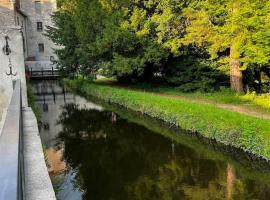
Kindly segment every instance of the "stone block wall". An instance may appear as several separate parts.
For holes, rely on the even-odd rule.
[[[6,26],[15,25],[14,10],[14,6],[11,0],[0,0],[0,26]]]
[[[51,16],[56,9],[56,0],[40,0],[40,11],[42,12],[37,12],[36,8],[35,7],[35,0],[21,0],[21,8],[23,12],[27,14],[28,18],[27,23],[27,35],[28,57],[32,59],[30,60],[41,61],[50,61],[50,57],[53,56],[55,57],[53,50],[53,48],[57,48],[56,47],[53,42],[48,39],[44,34],[46,29],[46,26],[52,26],[52,23]],[[37,31],[37,22],[42,22],[43,27],[43,31]],[[39,52],[38,45],[40,43],[44,44],[44,52]]]
[[[0,81],[0,87],[3,91],[3,95],[0,99],[6,99],[8,104],[9,104],[13,90],[13,80],[15,80],[20,79],[22,84],[22,99],[23,107],[27,105],[26,79],[25,76],[25,66],[24,59],[23,42],[21,28],[21,27],[16,26],[4,27],[0,26]],[[2,49],[5,45],[6,43],[5,36],[6,34],[9,38],[8,42],[11,50],[11,54],[8,56],[3,53]],[[9,76],[5,73],[9,73],[9,58],[10,58],[12,66],[13,73],[18,75],[14,76]]]

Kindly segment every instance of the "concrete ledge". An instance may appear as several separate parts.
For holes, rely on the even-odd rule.
[[[25,178],[25,192],[26,200],[56,200],[55,194],[53,188],[48,172],[43,152],[41,140],[39,134],[36,118],[31,108],[27,107],[28,108],[23,108],[23,117],[24,151],[24,156]]]
[[[4,124],[7,112],[7,98],[4,93],[4,89],[0,86],[0,137],[1,135]]]

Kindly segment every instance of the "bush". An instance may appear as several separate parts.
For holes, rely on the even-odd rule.
[[[165,69],[164,73],[166,81],[171,85],[176,86],[180,91],[187,92],[197,91],[206,92],[211,92],[217,90],[222,86],[229,84],[229,78],[223,73],[217,69],[217,65],[214,61],[210,61],[203,59],[197,58],[192,56],[188,56],[190,57],[176,59],[168,63]]]

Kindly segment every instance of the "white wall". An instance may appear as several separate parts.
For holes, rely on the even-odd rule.
[[[13,4],[11,0],[0,0],[0,26],[8,26],[12,24],[13,25],[15,25],[14,16],[14,8]]]
[[[27,19],[26,26],[27,30],[26,35],[27,35],[28,53],[28,57],[33,58],[37,61],[50,61],[50,56],[54,56],[56,58],[55,54],[54,53],[53,48],[56,48],[55,44],[45,36],[44,35],[46,28],[46,26],[52,26],[52,23],[51,16],[56,9],[56,0],[40,0],[41,4],[41,13],[37,13],[35,9],[35,0],[21,0],[21,8],[23,12],[27,14],[28,18]],[[43,31],[41,32],[37,31],[37,22],[42,22],[43,24]],[[44,46],[44,52],[39,52],[38,49],[38,44],[43,42]]]
[[[21,31],[20,27],[12,26],[14,27],[6,27],[0,26],[0,88],[4,89],[3,94],[5,96],[1,96],[1,99],[6,99],[7,103],[9,103],[12,94],[13,88],[12,81],[15,80],[20,79],[22,84],[22,102],[23,106],[27,106],[27,95],[26,88],[25,69],[24,58],[23,43]],[[8,56],[4,55],[2,49],[5,45],[6,43],[5,38],[5,34],[10,38],[9,43],[9,47],[10,45],[11,52],[10,56]],[[11,58],[11,62],[13,67],[13,73],[17,73],[17,75],[15,76],[7,76],[6,73],[9,73],[9,66],[8,68],[9,61],[9,57]]]

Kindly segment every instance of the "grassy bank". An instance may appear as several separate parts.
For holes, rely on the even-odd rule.
[[[265,158],[270,160],[270,121],[237,113],[227,110],[221,109],[211,105],[205,105],[193,103],[185,100],[176,99],[164,96],[157,95],[153,93],[147,92],[136,91],[93,83],[82,80],[65,81],[72,88],[78,90],[84,94],[95,96],[109,102],[118,104],[122,106],[164,121],[187,130],[198,133],[207,138],[213,139],[226,145],[230,145]]]
[[[200,100],[209,100],[218,103],[231,104],[240,105],[244,105],[247,107],[260,109],[265,111],[270,112],[270,94],[263,94],[259,95],[253,92],[252,93],[242,94],[238,94],[234,92],[233,92],[229,89],[223,89],[223,90],[211,93],[193,92],[195,93],[186,93],[180,92],[174,89],[168,88],[159,88],[158,91],[161,92],[174,95],[184,96],[197,99]]]
[[[140,83],[129,85],[120,85],[114,80],[106,79],[102,79],[97,81],[98,83],[102,84],[102,83],[114,85],[114,86],[127,87],[131,89],[140,90],[157,93],[171,95],[188,98],[194,101],[210,102],[220,104],[228,104],[239,105],[245,107],[249,109],[261,111],[268,113],[270,113],[270,93],[262,94],[257,94],[254,92],[243,94],[238,94],[232,91],[228,88],[225,88],[220,91],[210,92],[212,93],[194,92],[186,93],[182,92],[176,87],[163,86],[155,84],[156,85]]]

